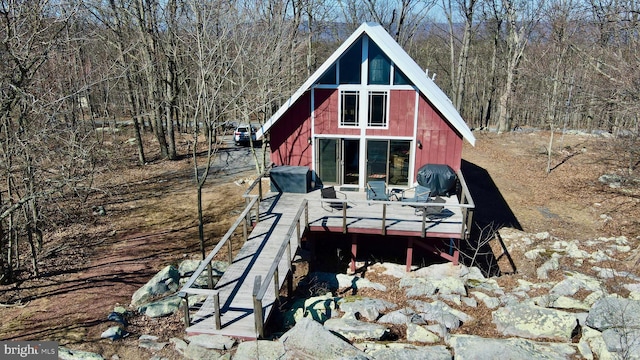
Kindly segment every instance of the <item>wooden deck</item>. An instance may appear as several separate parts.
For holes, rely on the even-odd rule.
[[[329,203],[321,200],[320,190],[306,194],[276,193],[267,193],[259,204],[259,221],[252,230],[244,245],[216,285],[214,290],[192,289],[191,294],[211,292],[215,290],[219,295],[220,319],[220,328],[216,330],[214,296],[209,296],[192,318],[189,326],[186,330],[189,335],[203,333],[225,335],[240,338],[254,339],[259,337],[256,331],[256,320],[254,316],[255,292],[254,282],[257,276],[261,276],[262,283],[270,281],[271,290],[264,292],[262,303],[264,321],[268,319],[276,299],[275,288],[281,289],[287,277],[291,260],[287,254],[279,261],[276,279],[266,278],[278,252],[282,247],[287,237],[291,238],[291,250],[294,254],[299,244],[298,235],[290,236],[292,227],[297,221],[301,221],[303,232],[306,220],[310,231],[317,231],[368,234],[404,235],[410,237],[434,237],[460,239],[464,234],[464,216],[466,208],[460,205],[456,196],[448,197],[440,214],[428,217],[416,212],[414,207],[404,205],[398,201],[382,202],[365,200],[365,192],[344,192],[348,200],[346,210],[332,208]],[[300,219],[296,219],[296,213],[306,201],[308,217],[302,215]],[[407,254],[409,262],[411,255],[408,248]]]

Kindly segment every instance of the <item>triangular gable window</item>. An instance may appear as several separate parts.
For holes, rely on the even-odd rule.
[[[393,84],[396,85],[413,85],[404,74],[402,71],[400,71],[396,66],[394,69],[394,79]]]
[[[322,76],[318,81],[317,84],[331,85],[335,85],[336,83],[336,66],[334,63]]]
[[[362,61],[362,37],[339,59],[339,84],[361,84],[361,71],[360,69]]]
[[[391,61],[373,41],[369,41],[368,50],[369,69],[368,73],[369,85],[390,85],[390,77]]]

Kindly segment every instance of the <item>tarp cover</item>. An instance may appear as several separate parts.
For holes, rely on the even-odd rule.
[[[455,190],[456,180],[457,178],[455,172],[448,165],[440,164],[426,164],[419,168],[417,175],[417,183],[430,189],[430,196],[450,196]]]

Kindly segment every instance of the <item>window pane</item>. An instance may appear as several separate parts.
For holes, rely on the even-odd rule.
[[[411,83],[404,74],[403,72],[398,69],[394,67],[394,85],[412,85]]]
[[[368,126],[381,126],[383,127],[387,125],[386,116],[386,100],[387,96],[386,92],[369,92],[369,117]]]
[[[337,139],[318,139],[318,175],[323,183],[337,183],[338,181],[337,161],[338,157],[337,150]]]
[[[360,39],[339,59],[339,84],[361,84],[361,74],[360,67],[362,60],[362,39]]]
[[[378,180],[387,181],[388,148],[389,140],[367,140],[367,181]]]
[[[385,56],[376,44],[370,40],[368,50],[368,59],[369,63],[368,80],[369,84],[382,85],[390,85],[390,71],[391,63],[388,57]]]
[[[336,67],[334,63],[325,73],[324,73],[317,83],[320,84],[336,84]]]
[[[389,172],[390,176],[389,183],[391,185],[408,185],[408,173],[409,161],[410,141],[396,140],[392,140],[390,143],[390,155]]]
[[[356,91],[341,91],[341,126],[357,126],[358,124],[359,93]]]

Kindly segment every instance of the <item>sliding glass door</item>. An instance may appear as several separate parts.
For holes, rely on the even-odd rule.
[[[358,185],[359,181],[359,157],[360,141],[357,139],[337,139],[319,138],[317,152],[317,165],[318,175],[323,184],[352,185]]]
[[[391,185],[408,186],[408,174],[410,147],[411,142],[406,140],[376,140],[367,140],[367,181],[378,180],[384,181]]]

